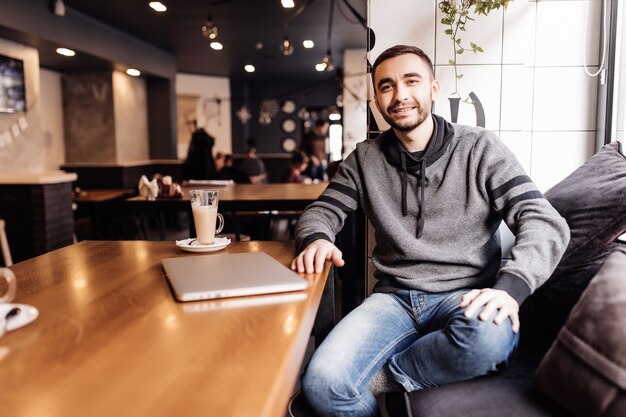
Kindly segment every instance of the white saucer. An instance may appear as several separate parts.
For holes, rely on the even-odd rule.
[[[202,245],[198,244],[195,238],[183,239],[185,240],[176,241],[176,245],[180,248],[185,251],[192,252],[210,252],[217,251],[223,249],[231,243],[231,241],[229,238],[221,237],[216,237],[213,243],[209,245]]]
[[[6,303],[2,303],[0,306],[0,317],[4,318],[8,312],[14,308],[20,308],[19,312],[15,315],[7,319],[6,326],[6,330],[7,332],[15,330],[27,325],[34,321],[39,316],[39,310],[35,307],[26,304]]]

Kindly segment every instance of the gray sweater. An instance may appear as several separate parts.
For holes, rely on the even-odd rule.
[[[396,289],[414,289],[429,292],[441,292],[464,288],[496,288],[505,290],[520,303],[551,275],[569,242],[569,230],[566,222],[541,194],[513,155],[494,133],[484,129],[451,124],[434,114],[435,130],[427,148],[419,160],[406,152],[391,129],[376,138],[361,142],[341,165],[324,193],[306,209],[296,225],[296,245],[299,251],[318,238],[334,241],[335,235],[340,231],[349,212],[361,207],[375,229],[376,246],[372,254],[378,281],[374,291],[387,292]],[[503,219],[516,237],[510,260],[502,268],[498,229]]]

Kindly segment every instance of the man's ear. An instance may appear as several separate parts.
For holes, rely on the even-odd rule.
[[[440,91],[440,85],[438,80],[434,79],[431,82],[431,86],[432,98],[433,102],[437,97]]]
[[[376,107],[381,114],[382,114],[382,111],[379,103],[378,100],[377,94],[374,91],[374,101],[376,105]]]

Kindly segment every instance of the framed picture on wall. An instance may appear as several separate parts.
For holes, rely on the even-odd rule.
[[[17,112],[26,112],[26,107],[25,78],[24,71],[23,60],[0,55],[0,112],[12,113]]]

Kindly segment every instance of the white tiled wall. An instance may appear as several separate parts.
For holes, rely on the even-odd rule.
[[[600,62],[601,1],[595,0],[512,0],[505,11],[492,12],[488,17],[481,16],[468,24],[462,38],[479,44],[486,52],[476,55],[467,52],[458,57],[459,71],[465,75],[459,82],[459,92],[464,96],[473,91],[478,96],[486,114],[486,127],[498,133],[542,191],[547,190],[584,162],[593,154],[595,127],[597,79],[586,75],[583,64],[588,65],[590,72],[596,72]],[[368,56],[371,63],[387,47],[402,43],[418,45],[434,60],[436,76],[442,85],[442,92],[435,103],[434,112],[450,120],[450,110],[447,98],[454,89],[453,69],[447,62],[452,58],[451,39],[445,35],[436,0],[369,0],[369,24],[376,34],[376,44]],[[471,105],[461,104],[458,123],[476,125],[476,115]],[[372,106],[375,118],[379,120],[376,109]]]
[[[501,86],[502,65],[481,65],[477,67],[468,65],[459,65],[457,72],[464,75],[458,84],[460,92],[464,98],[472,91],[477,95],[484,110],[486,118],[486,128],[495,131],[499,130]],[[454,70],[452,66],[446,65],[436,66],[435,74],[441,85],[441,90],[432,111],[451,121],[448,99],[454,91]],[[476,113],[472,104],[460,103],[457,123],[476,126]],[[464,86],[471,86],[467,90]]]
[[[596,86],[597,79],[588,77],[581,67],[535,67],[534,72],[533,119],[532,131],[582,131],[595,130]]]
[[[596,0],[586,1],[574,0],[576,1],[537,1],[536,27],[535,66],[581,66],[583,62],[583,45],[586,41],[587,48],[585,62],[589,65],[598,65],[598,57],[601,13],[600,12],[601,1]],[[588,28],[587,38],[584,38],[585,12],[588,5],[588,16],[587,20]]]
[[[540,190],[544,192],[557,183],[585,162],[593,152],[594,142],[594,132],[576,131],[559,131],[541,132],[535,131],[533,134],[531,158],[531,171],[533,175],[533,179]]]

